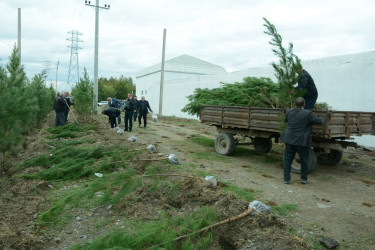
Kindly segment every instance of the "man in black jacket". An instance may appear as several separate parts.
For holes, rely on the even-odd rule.
[[[148,111],[149,109],[152,113],[153,112],[152,109],[151,109],[148,101],[146,101],[144,96],[142,96],[140,101],[139,102],[139,119],[138,117],[139,123],[139,128],[141,125],[141,120],[143,116],[144,126],[146,129],[147,121],[147,117]]]
[[[111,124],[111,128],[115,128],[117,126],[116,121],[116,117],[118,117],[119,116],[121,112],[120,109],[114,107],[110,107],[102,111],[102,114],[107,115],[109,118]]]
[[[54,109],[56,113],[55,123],[55,127],[62,126],[64,126],[65,122],[66,100],[65,102],[64,96],[64,92],[61,92],[56,98],[54,104]]]
[[[71,102],[69,95],[69,92],[65,92],[65,98],[66,102],[67,106],[66,104],[65,117],[65,123],[67,123],[67,120],[70,109],[71,106],[75,104],[76,103]]]
[[[299,70],[301,73],[301,77],[296,88],[296,90],[303,89],[307,90],[303,97],[305,100],[305,109],[309,109],[312,110],[315,104],[318,97],[318,92],[313,79],[309,73],[305,70],[301,68]]]
[[[133,96],[135,97],[133,98],[135,102],[134,115],[134,122],[136,122],[138,111],[139,113],[139,102],[141,102],[137,100],[137,96]]]
[[[295,101],[295,108],[286,110],[285,119],[287,123],[287,128],[283,133],[280,138],[285,144],[284,161],[284,184],[290,184],[290,178],[291,165],[297,151],[299,155],[301,160],[301,184],[307,184],[308,166],[308,159],[309,155],[308,151],[312,141],[311,136],[312,128],[312,124],[322,124],[324,120],[315,116],[311,110],[304,109],[305,105],[305,101],[303,97],[298,97]]]
[[[125,100],[124,108],[125,114],[125,118],[124,116],[125,122],[125,131],[127,131],[131,132],[132,130],[133,117],[135,105],[135,102],[133,98],[131,93],[128,94],[128,99]]]

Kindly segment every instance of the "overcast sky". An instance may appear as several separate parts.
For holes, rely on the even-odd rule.
[[[264,33],[263,16],[276,26],[285,43],[293,41],[295,52],[302,60],[313,59],[375,50],[375,2],[371,0],[316,0],[312,1],[296,0],[265,0],[261,1],[249,0],[139,0],[135,1],[115,0],[100,0],[100,5],[109,4],[111,10],[101,10],[99,21],[99,76],[111,77],[130,76],[134,78],[137,72],[144,68],[161,62],[163,28],[167,28],[166,60],[183,54],[187,54],[224,67],[228,72],[269,65],[275,58],[268,43],[271,38]],[[49,77],[54,82],[56,63],[60,60],[58,81],[67,81],[70,55],[68,36],[68,31],[77,30],[82,32],[79,55],[80,72],[85,66],[93,80],[95,23],[95,13],[92,7],[85,6],[85,0],[66,0],[62,1],[40,0],[36,1],[26,0],[1,0],[0,5],[0,63],[5,65],[14,45],[17,41],[17,9],[22,8],[22,60],[29,78],[44,69],[44,61],[50,60],[54,66]]]

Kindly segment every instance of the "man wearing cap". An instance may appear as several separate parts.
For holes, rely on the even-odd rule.
[[[135,105],[135,102],[133,98],[131,92],[130,94],[129,92],[128,97],[125,101],[124,107],[123,109],[125,112],[125,118],[124,116],[125,124],[125,131],[129,131],[130,132],[132,131],[133,117]]]
[[[312,124],[321,124],[324,122],[323,118],[319,118],[314,115],[311,110],[304,109],[305,105],[305,101],[303,97],[298,97],[295,101],[295,108],[286,110],[285,116],[285,120],[287,123],[287,128],[282,134],[280,138],[285,144],[284,159],[284,183],[289,185],[291,177],[290,174],[291,169],[291,165],[294,159],[296,152],[299,154],[301,161],[301,183],[306,185],[307,181],[308,172],[309,148],[312,142],[311,136],[312,128]]]

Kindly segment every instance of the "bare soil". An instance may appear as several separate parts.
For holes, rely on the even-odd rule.
[[[350,149],[346,151],[343,161],[336,166],[320,166],[310,175],[307,185],[299,184],[299,175],[292,175],[292,183],[286,186],[282,181],[282,165],[266,159],[282,158],[283,145],[275,143],[271,154],[264,154],[264,159],[243,154],[215,158],[215,149],[197,144],[191,141],[192,136],[198,134],[214,139],[217,133],[214,128],[202,124],[198,121],[174,118],[164,118],[155,123],[150,120],[147,128],[134,126],[133,132],[121,136],[108,128],[105,119],[100,118],[96,121],[101,129],[96,133],[90,133],[85,136],[97,139],[96,144],[109,145],[127,143],[131,151],[142,148],[152,143],[157,147],[160,157],[173,153],[177,155],[182,167],[186,164],[197,165],[198,169],[213,174],[221,183],[229,183],[247,190],[256,192],[258,200],[271,205],[296,204],[298,210],[281,217],[259,215],[246,217],[238,221],[214,229],[214,243],[212,249],[306,249],[313,247],[302,241],[301,237],[309,237],[317,239],[324,237],[338,241],[343,249],[375,249],[375,153],[359,149]],[[124,219],[129,217],[144,220],[152,220],[158,217],[158,211],[163,210],[170,216],[184,215],[203,206],[213,206],[218,212],[220,219],[226,219],[246,211],[248,202],[211,185],[202,178],[188,178],[181,176],[164,177],[179,182],[179,192],[174,199],[170,199],[168,189],[150,193],[145,191],[151,184],[145,179],[144,184],[133,193],[115,206],[101,206],[88,209],[76,208],[72,210],[70,222],[62,228],[57,228],[48,234],[40,232],[36,222],[39,214],[50,206],[46,202],[53,187],[47,182],[39,180],[25,180],[14,175],[1,177],[0,182],[1,195],[0,204],[0,249],[67,249],[73,244],[83,244],[96,238],[114,228],[122,228]],[[46,131],[42,129],[28,138],[28,148],[12,160],[16,162],[34,157],[46,150],[45,137]],[[133,167],[141,174],[148,163],[135,163]],[[79,187],[81,180],[61,188],[72,190]],[[53,125],[53,114],[47,120],[44,128]],[[137,143],[130,143],[127,139],[133,135],[137,137]],[[156,157],[146,153],[141,157]],[[200,157],[202,153],[212,157]]]

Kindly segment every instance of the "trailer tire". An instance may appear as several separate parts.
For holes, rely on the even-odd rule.
[[[333,166],[337,164],[341,161],[343,154],[343,152],[338,150],[330,149],[330,152],[325,154],[320,153],[317,158],[318,163],[322,165],[324,165]]]
[[[310,147],[308,151],[309,155],[308,166],[308,173],[310,173],[316,168],[317,164],[317,157],[313,149],[311,148]],[[295,158],[293,161],[291,167],[291,172],[299,174],[301,173],[301,164],[299,156],[297,152]]]
[[[272,139],[268,138],[255,137],[253,143],[255,151],[262,153],[269,153],[271,151],[272,147]]]
[[[232,155],[234,152],[235,146],[235,142],[232,134],[225,133],[221,133],[216,137],[215,142],[215,149],[218,154],[225,155]]]

